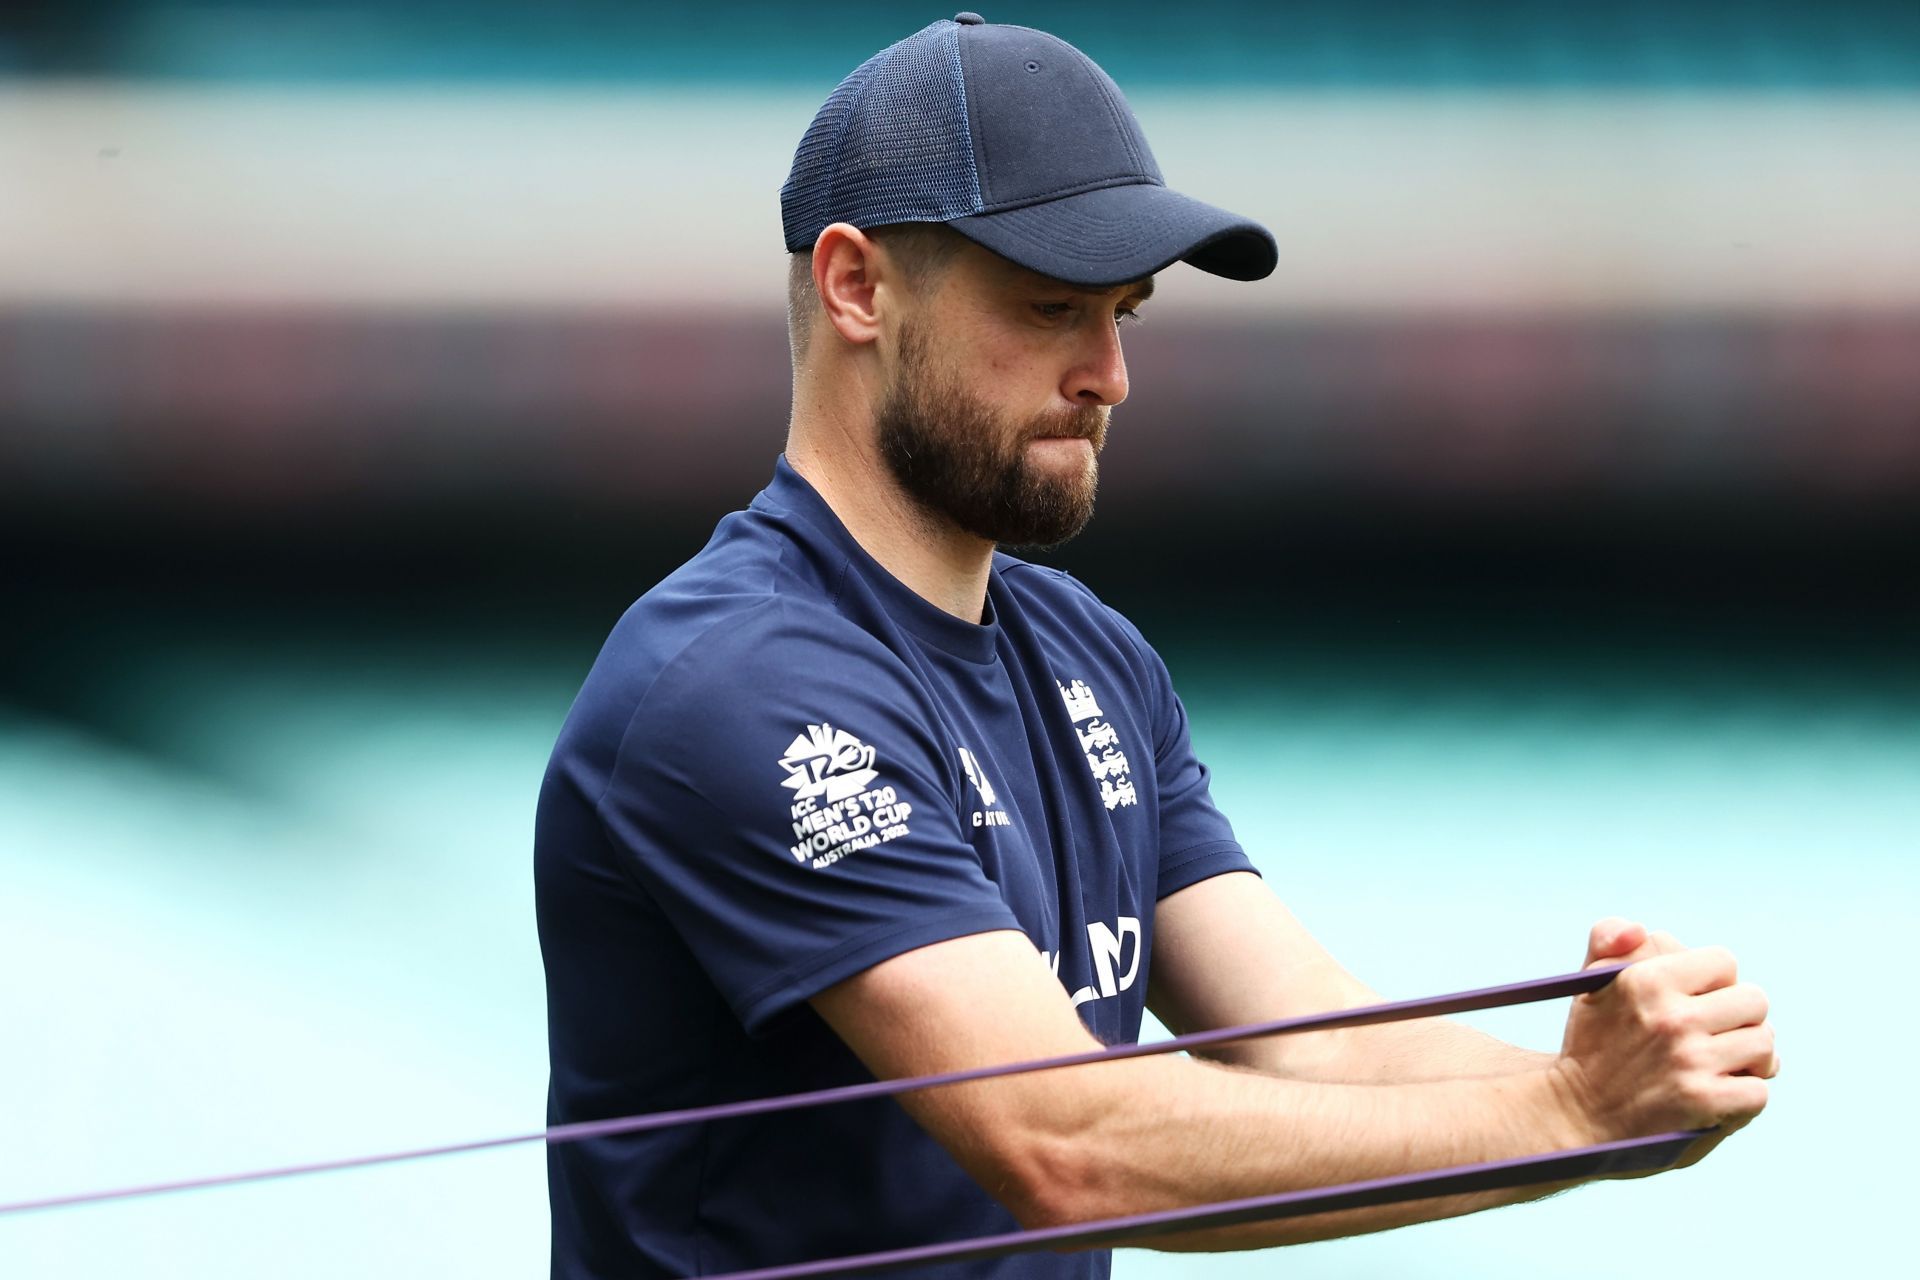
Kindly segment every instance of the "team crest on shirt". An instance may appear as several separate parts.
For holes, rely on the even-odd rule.
[[[1119,745],[1118,733],[1104,715],[1093,690],[1082,680],[1076,679],[1068,683],[1056,682],[1074,726],[1080,749],[1099,788],[1106,809],[1136,805],[1138,801],[1128,759]]]
[[[789,849],[796,862],[821,870],[853,853],[907,835],[911,806],[899,798],[893,786],[873,786],[879,775],[875,749],[847,731],[824,723],[808,725],[795,737],[777,763],[788,773],[781,784],[795,793],[789,808],[795,842]]]

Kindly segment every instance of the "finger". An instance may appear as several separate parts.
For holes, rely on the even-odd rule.
[[[1767,1063],[1763,1068],[1735,1074],[1745,1074],[1754,1076],[1764,1080],[1772,1080],[1779,1074],[1780,1066],[1780,1058],[1776,1048]]]
[[[1596,964],[1615,961],[1641,947],[1645,940],[1645,928],[1637,923],[1616,916],[1605,918],[1595,924],[1590,931],[1585,967],[1592,967]]]
[[[1738,980],[1737,963],[1731,951],[1723,947],[1710,946],[1690,949],[1648,960],[1627,971],[1628,974],[1643,972],[1647,975],[1638,981],[1657,981],[1690,995],[1700,995],[1731,986]]]
[[[1634,963],[1662,955],[1676,954],[1687,949],[1672,934],[1662,931],[1645,934],[1644,940],[1641,944],[1625,954],[1616,954],[1598,963]]]
[[[1769,1013],[1769,1001],[1765,991],[1756,984],[1748,982],[1738,982],[1732,985],[1697,996],[1687,1007],[1687,1015],[1696,1027],[1715,1034],[1764,1023]]]
[[[1723,1076],[1715,1092],[1713,1102],[1714,1123],[1733,1127],[1741,1127],[1765,1110],[1769,1097],[1769,1088],[1765,1080],[1751,1076]]]
[[[1756,1077],[1763,1080],[1771,1077],[1775,1056],[1775,1038],[1772,1026],[1763,1024],[1756,1026],[1745,1026],[1706,1038],[1701,1051],[1703,1064],[1722,1075]]]
[[[1654,931],[1648,935],[1646,943],[1640,950],[1656,955],[1676,954],[1687,949],[1673,934],[1665,931]]]

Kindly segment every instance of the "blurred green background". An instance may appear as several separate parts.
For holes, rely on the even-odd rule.
[[[1916,1134],[1898,1085],[1920,1042],[1898,1005],[1896,953],[1920,916],[1920,10],[1893,4],[1114,5],[986,8],[1074,40],[1115,73],[1175,184],[1269,222],[1283,245],[1273,281],[1227,287],[1175,268],[1128,346],[1135,393],[1118,414],[1095,526],[1053,557],[1138,621],[1172,666],[1221,801],[1273,885],[1346,964],[1395,998],[1571,969],[1593,919],[1616,912],[1735,950],[1774,997],[1785,1068],[1768,1115],[1697,1169],[1488,1215],[1262,1257],[1120,1256],[1121,1277],[1607,1277],[1647,1270],[1795,1277],[1819,1268],[1897,1270],[1903,1144]],[[537,1128],[546,1054],[529,870],[533,798],[551,741],[608,625],[768,476],[786,416],[777,186],[814,106],[867,53],[948,11],[894,7],[229,3],[16,6],[0,17],[0,524],[10,608],[0,654],[0,1200]],[[0,1276],[541,1275],[547,1239],[542,1153],[520,1148],[418,1165],[0,1220]],[[1564,1011],[1551,1005],[1479,1019],[1495,1032],[1551,1049]]]

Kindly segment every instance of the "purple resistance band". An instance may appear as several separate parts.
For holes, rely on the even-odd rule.
[[[1050,1249],[1110,1247],[1151,1236],[1360,1208],[1449,1195],[1664,1168],[1678,1160],[1694,1141],[1714,1130],[1673,1132],[1501,1161],[1469,1165],[1102,1220],[711,1276],[706,1280],[802,1280],[830,1276],[855,1276],[916,1265],[991,1259]]]
[[[1010,1075],[1183,1051],[1271,1035],[1359,1026],[1515,1005],[1592,992],[1604,986],[1628,966],[1618,964],[1501,986],[1193,1033],[1154,1043],[1122,1045],[1035,1061],[979,1067],[928,1076],[870,1082],[790,1095],[562,1125],[532,1133],[176,1181],[0,1204],[0,1215],[72,1206],[407,1161],[540,1141],[554,1144],[881,1097]],[[1675,1161],[1703,1131],[1669,1133],[1535,1156],[1072,1225],[738,1273],[713,1280],[798,1280],[802,1277],[858,1274],[920,1263],[990,1258],[1037,1250],[1109,1245],[1178,1228],[1195,1229],[1616,1172],[1660,1168]]]

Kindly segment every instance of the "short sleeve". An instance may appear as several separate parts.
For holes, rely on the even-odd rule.
[[[609,838],[747,1028],[757,1032],[774,1017],[836,982],[904,951],[966,934],[1020,927],[960,828],[958,760],[939,734],[934,710],[901,661],[871,637],[824,608],[774,599],[707,633],[667,665],[641,700],[626,731],[597,811]]]
[[[1162,898],[1212,876],[1231,871],[1257,871],[1239,843],[1228,819],[1216,806],[1210,791],[1211,772],[1192,749],[1187,715],[1163,661],[1129,620],[1109,608],[1107,613],[1121,627],[1142,662],[1154,719],[1156,777],[1159,801],[1159,850],[1157,896]]]

